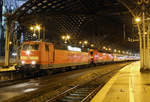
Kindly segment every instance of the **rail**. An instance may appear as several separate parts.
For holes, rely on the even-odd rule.
[[[100,78],[104,78],[102,77],[108,76],[114,72],[118,71],[120,68],[116,69],[115,69],[108,72],[106,72],[103,74],[95,78],[89,82],[83,85],[78,85],[71,88],[67,90],[62,93],[61,93],[55,97],[47,100],[46,102],[58,102],[56,101],[63,102],[86,102],[90,101],[96,94],[104,85],[107,82],[102,81],[100,82],[96,82],[94,81]]]

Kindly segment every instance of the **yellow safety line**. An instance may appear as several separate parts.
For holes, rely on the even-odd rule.
[[[129,83],[129,102],[134,102],[134,82],[132,81],[134,81],[133,77],[134,78],[132,74],[132,71],[133,67],[131,65],[130,70]],[[132,64],[133,66],[135,65],[133,64]]]

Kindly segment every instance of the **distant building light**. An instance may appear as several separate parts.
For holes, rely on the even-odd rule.
[[[81,48],[69,46],[67,46],[68,50],[73,51],[77,51],[81,52]]]

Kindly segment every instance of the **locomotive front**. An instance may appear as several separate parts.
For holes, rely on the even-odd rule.
[[[40,47],[40,44],[38,43],[30,42],[26,42],[28,43],[24,43],[21,49],[20,60],[20,62],[21,68],[26,69],[32,69],[30,68],[34,69],[32,68],[36,69],[40,68],[40,49],[39,51]]]

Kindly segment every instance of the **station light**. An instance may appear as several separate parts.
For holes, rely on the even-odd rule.
[[[62,39],[65,39],[65,36],[62,36]]]
[[[30,30],[33,30],[34,28],[35,27],[30,27]]]
[[[40,30],[42,28],[38,25],[34,26],[32,26],[31,25],[30,30]]]
[[[94,47],[94,44],[91,44],[91,47]]]
[[[9,44],[12,44],[12,42],[9,42]]]
[[[66,39],[70,39],[70,36],[68,35],[67,34]]]
[[[31,26],[30,29],[31,30],[33,31],[33,37],[36,37],[36,30],[38,30],[38,38],[40,41],[40,29],[41,29],[40,25],[34,25],[36,26]]]
[[[107,50],[111,51],[111,48],[110,48]]]
[[[62,40],[63,39],[69,40],[70,38],[70,36],[68,35],[64,36],[62,36]]]
[[[81,40],[80,42],[79,40],[79,44],[82,44]]]
[[[84,40],[86,41],[79,41],[79,44],[83,47],[85,47],[88,43],[88,41]],[[93,44],[92,46],[94,46]]]
[[[114,52],[117,52],[116,48],[115,50],[114,48]]]
[[[136,17],[135,19],[136,23],[138,23],[142,20],[141,19],[140,17]]]
[[[36,30],[40,30],[41,29],[39,25],[37,25],[35,26]]]
[[[84,44],[87,44],[89,42],[85,41],[84,40]]]
[[[70,38],[70,36],[68,35],[64,36],[62,36],[62,38],[64,41],[64,43],[67,43],[67,40],[71,39]]]
[[[104,47],[103,45],[103,49],[106,49],[105,45]]]

